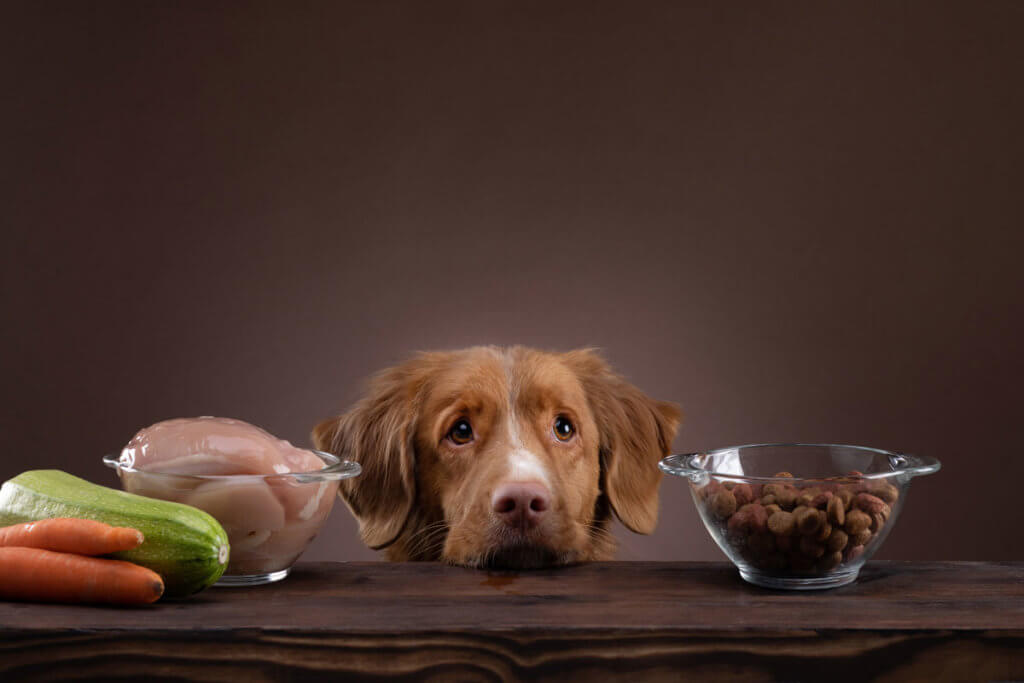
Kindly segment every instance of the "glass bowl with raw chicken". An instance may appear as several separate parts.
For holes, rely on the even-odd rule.
[[[229,536],[230,556],[228,567],[217,585],[256,585],[281,580],[312,541],[331,512],[341,480],[359,475],[360,465],[321,451],[300,449],[249,423],[225,418],[205,417],[163,421],[139,431],[117,456],[104,456],[103,463],[116,470],[124,490],[138,495],[187,504],[206,511],[219,521]]]

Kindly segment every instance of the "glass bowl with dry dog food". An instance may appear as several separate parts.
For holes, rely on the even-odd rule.
[[[698,511],[712,537],[738,569],[743,579],[759,586],[780,589],[803,590],[833,588],[854,582],[865,562],[877,551],[894,525],[905,502],[912,478],[938,471],[941,465],[936,459],[853,445],[776,443],[736,446],[695,453],[666,456],[658,465],[664,472],[687,479]]]

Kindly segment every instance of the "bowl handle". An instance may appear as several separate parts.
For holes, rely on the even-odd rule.
[[[897,454],[903,461],[898,470],[909,478],[925,475],[932,474],[939,471],[941,467],[941,463],[935,458],[924,456],[919,456],[903,453]]]
[[[706,470],[694,466],[693,459],[701,454],[695,453],[691,454],[676,454],[667,456],[660,461],[658,465],[661,470],[666,473],[687,478],[696,484],[702,484],[710,477]]]

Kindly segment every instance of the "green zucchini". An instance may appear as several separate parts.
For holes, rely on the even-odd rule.
[[[227,567],[229,552],[228,535],[214,517],[192,506],[145,497],[97,485],[59,470],[34,470],[25,472],[5,482],[0,489],[0,526],[57,517],[87,518],[112,525],[137,528],[145,535],[145,541],[136,549],[115,553],[110,556],[150,568],[165,579],[165,597],[184,597],[200,591],[216,582]]]

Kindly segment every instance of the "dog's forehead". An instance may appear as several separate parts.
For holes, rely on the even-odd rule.
[[[582,385],[575,372],[565,365],[556,354],[537,352],[517,357],[513,356],[505,365],[508,376],[513,399],[517,404],[524,403],[534,404],[538,402],[570,403],[583,399],[584,395]]]
[[[586,400],[583,387],[575,372],[565,364],[557,354],[519,348],[498,349],[492,347],[472,349],[453,355],[434,377],[431,383],[430,403],[449,404],[456,401],[487,402],[492,404],[505,404],[513,408],[552,404],[572,404]]]
[[[474,349],[451,355],[444,365],[435,372],[429,383],[429,404],[447,405],[458,401],[474,403],[483,402],[504,402],[509,394],[509,381],[501,358],[489,352]]]

